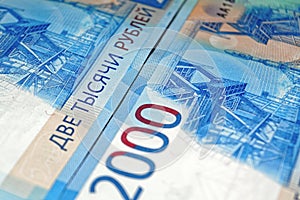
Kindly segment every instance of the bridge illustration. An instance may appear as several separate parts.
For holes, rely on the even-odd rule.
[[[200,26],[200,30],[212,33],[218,35],[222,37],[226,37],[226,35],[235,35],[248,36],[258,42],[263,44],[267,44],[269,40],[274,40],[286,43],[297,46],[300,46],[300,6],[293,9],[289,8],[281,9],[277,8],[261,7],[251,7],[246,9],[243,15],[238,19],[236,23],[214,22],[202,22]],[[234,29],[233,31],[228,31],[222,30],[223,25],[228,25]]]
[[[60,22],[46,22],[28,18],[22,16],[22,10],[5,6],[0,6],[0,77],[4,78],[6,82],[17,85],[19,87],[30,92],[46,101],[55,107],[61,108],[72,93],[89,68],[87,60],[92,64],[101,51],[105,43],[114,32],[123,19],[121,16],[114,16],[113,12],[115,8],[110,5],[104,5],[96,7],[88,7],[83,4],[68,2],[69,5],[82,10],[91,17],[93,24],[79,35],[75,35],[66,30],[59,32],[54,31],[49,27],[54,23]],[[103,11],[100,9],[109,10],[110,12]]]
[[[292,84],[283,96],[276,96],[264,91],[259,95],[247,91],[248,83],[223,78],[211,71],[212,67],[182,59],[177,65],[172,73],[165,74],[161,80],[159,86],[154,89],[166,97],[184,106],[188,109],[189,115],[183,129],[192,135],[196,135],[200,144],[246,163],[254,168],[264,172],[277,181],[283,184],[288,185],[298,158],[298,152],[300,144],[299,134],[300,126],[300,70],[293,68],[299,63],[296,61],[287,63],[275,62],[254,57],[238,52],[230,51],[226,51],[227,54],[257,63],[262,63],[265,68],[270,68],[286,75]],[[193,78],[197,74],[198,79]]]

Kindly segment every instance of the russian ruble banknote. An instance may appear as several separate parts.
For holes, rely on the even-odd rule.
[[[113,116],[103,131],[99,130],[100,136],[69,181],[59,183],[67,185],[60,197],[60,199],[142,199],[155,199],[256,200],[292,200],[299,199],[299,189],[300,101],[300,3],[296,1],[235,1],[229,0],[209,1],[191,1],[185,4],[160,42],[145,64],[118,107]]]
[[[66,182],[78,166],[98,136],[99,131],[90,131],[95,129],[102,130],[142,66],[148,55],[154,47],[165,29],[183,4],[182,0],[167,1],[163,0],[159,1],[139,0],[130,1],[114,0],[99,1],[79,0],[0,0],[0,113],[0,152],[1,156],[0,165],[0,200],[29,199],[44,199],[51,186],[57,195],[64,185],[55,184],[59,177]],[[64,168],[67,163],[73,163],[73,167]],[[63,169],[69,174],[62,173]],[[49,198],[56,198],[55,194]]]

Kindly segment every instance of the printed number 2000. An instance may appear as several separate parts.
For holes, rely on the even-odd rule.
[[[136,154],[128,152],[121,151],[117,151],[110,154],[106,161],[106,167],[112,171],[116,173],[130,178],[137,179],[145,179],[151,176],[155,169],[155,165],[153,161],[143,156]],[[139,127],[130,127],[123,132],[121,136],[121,140],[123,144],[127,146],[143,152],[155,153],[162,152],[166,148],[169,143],[168,137],[162,133],[156,131],[151,129]],[[168,107],[155,104],[142,104],[136,111],[135,115],[138,120],[146,125],[161,128],[172,128],[178,126],[181,121],[181,114],[177,111],[173,109]],[[118,156],[124,156],[133,158],[147,163],[149,167],[149,171],[143,174],[137,174],[133,172],[127,172],[116,167],[112,165],[112,159]],[[150,148],[139,145],[132,143],[127,139],[127,135],[132,131],[136,131],[143,132],[147,134],[151,134],[160,138],[163,142],[162,146],[158,148]],[[113,178],[109,176],[100,176],[93,181],[90,187],[90,192],[95,194],[97,184],[101,182],[106,181],[112,183],[118,190],[124,200],[138,200],[143,190],[143,187],[138,187],[132,199],[129,196],[122,185],[118,181]],[[142,116],[142,111],[146,109],[154,109],[169,113],[175,117],[175,121],[169,124],[165,124],[148,119]]]

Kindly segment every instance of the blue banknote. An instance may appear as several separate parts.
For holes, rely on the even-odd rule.
[[[100,130],[105,127],[125,93],[137,75],[143,64],[176,13],[183,4],[183,0],[168,1],[168,0],[153,1],[133,0],[135,1],[113,0],[94,1],[90,0],[2,0],[0,4],[0,109],[1,113],[0,120],[1,165],[0,170],[0,199],[44,199],[51,188],[51,192],[46,197],[52,199],[58,198],[65,185],[60,184],[60,180],[67,182],[80,165],[99,134],[95,129]]]
[[[300,173],[299,169],[300,121],[300,71],[299,67],[300,51],[299,2],[255,1],[226,1],[190,1],[184,6],[171,26],[173,30],[166,33],[156,49],[144,65],[137,78],[129,89],[117,110],[90,151],[74,174],[60,198],[65,199],[136,199],[298,199]],[[285,193],[287,187],[289,192]]]

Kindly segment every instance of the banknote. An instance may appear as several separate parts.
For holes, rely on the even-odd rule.
[[[81,0],[0,0],[0,7],[0,113],[0,147],[1,158],[0,163],[0,199],[43,199],[58,177],[68,178],[77,167],[81,160],[92,144],[87,142],[80,146],[81,140],[93,142],[97,137],[99,132],[88,132],[90,128],[95,127],[100,130],[104,127],[152,49],[156,44],[165,29],[182,4],[183,0],[167,1],[169,0],[153,1],[136,0],[132,1],[114,0],[99,1]],[[77,149],[83,154],[76,154],[76,161],[72,168],[66,170],[67,176],[61,171]],[[64,186],[55,185],[55,195]]]
[[[300,102],[300,55],[299,2],[261,1],[188,1],[173,22],[170,30],[166,32],[158,45],[145,64],[111,119],[90,151],[72,177],[60,198],[65,199],[160,199],[192,199],[235,200],[246,199],[252,200],[299,199],[299,188]]]

